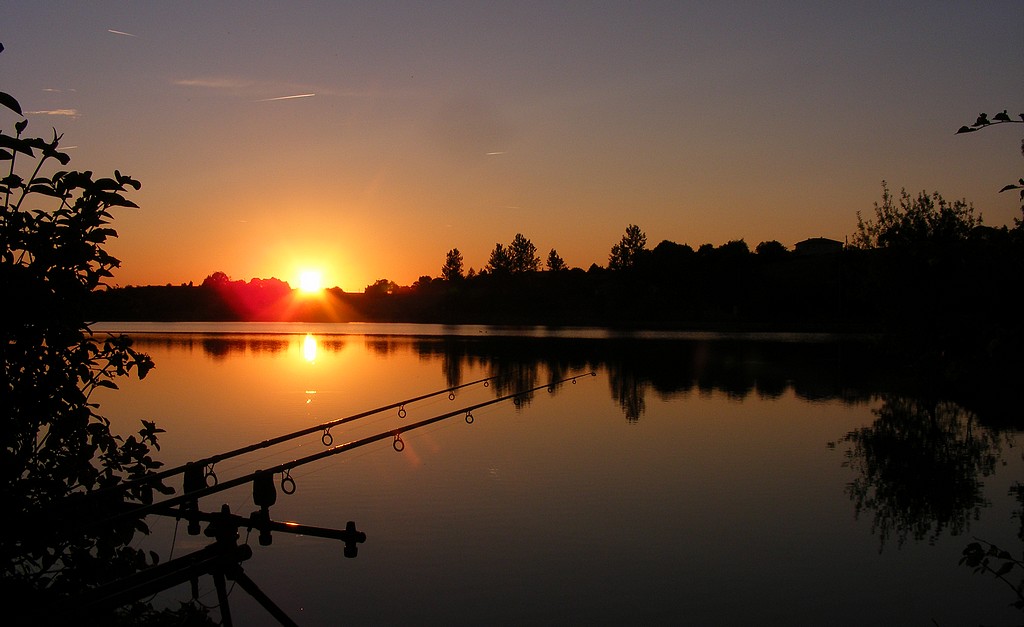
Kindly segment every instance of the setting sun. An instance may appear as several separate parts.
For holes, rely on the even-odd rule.
[[[322,288],[322,274],[320,271],[310,270],[305,270],[300,273],[299,280],[299,288],[302,292],[309,293],[319,292]]]

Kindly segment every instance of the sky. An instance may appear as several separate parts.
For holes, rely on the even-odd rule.
[[[297,286],[302,270],[320,270],[325,285],[355,292],[383,277],[407,286],[423,275],[438,277],[448,249],[460,249],[467,268],[482,269],[495,245],[522,233],[536,245],[543,260],[553,247],[571,268],[603,265],[630,223],[641,226],[651,247],[664,240],[692,245],[778,240],[788,247],[811,236],[843,240],[856,230],[858,210],[870,218],[884,179],[893,190],[940,192],[948,200],[967,198],[990,226],[1011,225],[1021,212],[1018,196],[997,191],[1024,173],[1021,145],[1024,123],[955,136],[981,112],[1024,113],[1024,2],[865,1],[855,2],[602,2],[399,2],[62,2],[0,1],[0,89],[18,98],[35,134],[63,133],[72,168],[108,175],[116,168],[143,183],[130,197],[141,209],[117,210],[110,252],[123,261],[112,282],[118,286],[198,283],[217,270],[239,280],[276,277]],[[10,133],[18,117],[4,110],[0,123]]]

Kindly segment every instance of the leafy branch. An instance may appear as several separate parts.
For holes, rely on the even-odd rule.
[[[959,134],[978,131],[983,128],[1005,123],[1024,123],[1024,113],[1018,114],[1021,119],[1017,120],[1011,119],[1005,109],[1000,113],[998,113],[990,120],[987,113],[980,113],[975,123],[970,126],[961,126],[955,134]]]
[[[1008,114],[1006,108],[1003,111],[994,115],[990,121],[987,113],[980,113],[975,123],[970,126],[963,125],[957,130],[955,134],[961,134],[973,132],[992,126],[1009,123],[1020,124],[1024,123],[1024,113],[1018,114],[1019,120],[1012,119]],[[1009,184],[1000,189],[1000,193],[1010,190],[1017,189],[1021,189],[1020,196],[1022,204],[1022,211],[1024,211],[1024,178],[1020,178],[1017,184]],[[1021,151],[1024,155],[1024,141],[1022,141]],[[1018,221],[1018,225],[1023,224]]]

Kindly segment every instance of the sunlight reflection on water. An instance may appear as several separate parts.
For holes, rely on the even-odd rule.
[[[312,334],[308,333],[304,337],[302,348],[303,356],[306,361],[311,363],[315,361],[317,356],[317,340]]]

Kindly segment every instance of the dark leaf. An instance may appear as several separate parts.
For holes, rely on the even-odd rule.
[[[28,119],[17,122],[15,125],[15,128],[18,135],[23,133],[28,124]]]
[[[102,243],[109,237],[117,237],[117,233],[114,229],[106,228],[97,228],[89,232],[85,237],[85,241],[96,243]]]
[[[155,366],[153,362],[147,358],[147,361],[140,361],[138,364],[138,376],[140,380],[145,378],[147,375]]]
[[[131,201],[116,193],[110,192],[102,192],[97,195],[97,199],[101,201],[105,206],[112,207],[123,207],[138,208],[138,205]]]
[[[2,105],[13,111],[19,115],[23,115],[20,105],[15,98],[4,92],[0,92],[0,105]]]
[[[986,113],[980,113],[976,121],[972,126],[978,127],[987,125],[992,124],[988,118]]]
[[[128,185],[132,187],[137,190],[141,189],[141,184],[137,181],[133,179],[129,176],[121,174],[119,170],[114,170],[115,178],[119,184],[123,186]]]
[[[1001,113],[997,113],[993,118],[994,120],[999,121],[1009,122],[1010,120],[1008,115],[1007,110],[1004,109]]]
[[[33,143],[27,140],[16,138],[0,133],[0,147],[10,149],[16,152],[20,152],[34,158],[35,155],[33,151]]]
[[[961,126],[956,132],[956,134],[966,133],[975,131],[976,129],[966,126]]]
[[[28,190],[31,193],[36,193],[48,196],[50,196],[59,198],[63,196],[49,185],[31,185]]]
[[[1006,562],[995,572],[996,576],[1004,576],[1012,570],[1014,565],[1013,562]]]
[[[1002,192],[1014,189],[1019,189],[1020,187],[1019,185],[1015,185],[1011,184],[1005,186],[1001,189],[998,191]]]
[[[95,188],[104,191],[117,191],[124,188],[115,180],[108,178],[102,178],[95,181]]]
[[[63,165],[67,165],[71,160],[70,156],[65,153],[56,150],[49,146],[43,149],[44,157],[53,158],[57,160]]]

